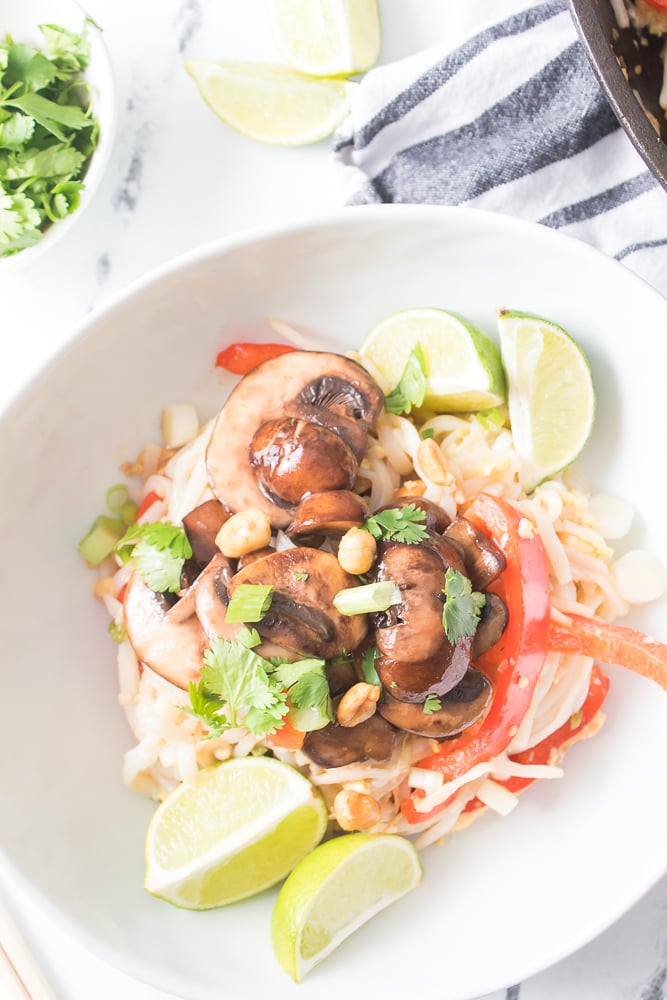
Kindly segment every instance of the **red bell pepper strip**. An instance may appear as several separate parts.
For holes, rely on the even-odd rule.
[[[548,637],[549,648],[561,652],[575,653],[591,657],[600,662],[620,666],[652,680],[667,690],[667,646],[654,640],[649,636],[625,626],[607,623],[598,619],[572,615],[566,625],[555,621],[550,623]]]
[[[154,503],[164,500],[156,491],[149,491],[143,499],[137,511],[135,520],[138,521]]]
[[[296,350],[294,346],[283,344],[243,342],[238,342],[230,345],[217,354],[215,366],[223,368],[233,374],[246,375],[261,363],[288,352]]]
[[[265,737],[265,742],[269,747],[273,747],[294,750],[302,748],[306,733],[294,728],[289,721],[285,718],[281,727],[277,729],[274,733],[270,734]]]
[[[512,755],[510,759],[519,763],[547,765],[558,762],[570,744],[578,740],[583,730],[590,724],[600,710],[606,698],[609,688],[609,679],[598,666],[594,664],[586,698],[579,711],[551,735],[533,747]],[[515,795],[539,779],[514,776],[497,782]],[[475,798],[469,801],[462,812],[471,812],[485,806],[479,799]]]
[[[667,12],[667,0],[646,0],[646,3],[650,6],[659,11]]]
[[[508,502],[488,494],[480,494],[465,511],[465,517],[494,541],[506,557],[506,569],[489,589],[495,590],[506,602],[509,614],[508,624],[500,641],[475,663],[492,682],[494,691],[490,708],[480,724],[466,731],[455,741],[443,743],[438,752],[419,761],[418,766],[440,771],[447,782],[459,777],[479,762],[491,759],[507,749],[529,707],[547,653],[547,635],[550,611],[550,588],[547,558],[540,537],[532,532],[526,519]],[[444,802],[431,813],[420,813],[415,806],[425,793],[418,788],[401,805],[402,812],[411,823],[420,823],[445,807]]]

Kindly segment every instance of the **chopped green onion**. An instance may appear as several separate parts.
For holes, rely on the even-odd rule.
[[[138,505],[133,499],[128,498],[123,504],[118,513],[121,519],[126,526],[128,526],[135,522],[138,510]]]
[[[302,707],[291,706],[286,717],[288,722],[297,730],[301,732],[311,732],[325,728],[331,722],[331,718],[326,706],[319,704]]]
[[[122,643],[126,635],[126,629],[124,624],[113,620],[109,623],[108,632],[114,642],[119,644]]]
[[[498,429],[504,426],[505,422],[505,418],[501,410],[496,407],[492,407],[485,410],[478,411],[476,415],[478,420],[486,430]]]
[[[106,494],[106,503],[108,508],[111,513],[118,514],[122,511],[124,504],[130,499],[129,494],[129,490],[125,484],[115,484],[108,488]]]
[[[400,604],[402,600],[400,590],[394,582],[389,580],[341,590],[333,597],[333,604],[340,614],[347,616],[386,611],[392,604]]]
[[[235,588],[227,609],[226,622],[259,622],[270,607],[273,599],[274,589],[273,585],[241,584]]]
[[[420,433],[421,440],[433,439],[435,431],[433,427],[428,428],[424,428]]]
[[[95,521],[89,532],[79,543],[77,548],[81,556],[92,566],[97,566],[113,552],[116,545],[124,533],[125,527],[122,522],[106,515],[100,515]]]

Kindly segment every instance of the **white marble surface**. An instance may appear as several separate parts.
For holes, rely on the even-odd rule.
[[[88,0],[87,9],[103,27],[117,77],[119,120],[116,145],[103,185],[82,219],[53,252],[0,274],[0,300],[2,304],[3,362],[0,368],[0,404],[16,393],[32,372],[65,343],[89,312],[162,263],[187,250],[221,236],[311,216],[342,204],[341,189],[325,143],[301,149],[280,149],[254,144],[224,127],[202,102],[183,67],[184,56],[275,58],[265,0]],[[622,919],[581,951],[524,983],[493,995],[494,1000],[662,1000],[667,997],[667,883],[665,879]],[[167,1000],[166,995],[130,979],[82,948],[13,877],[0,882],[0,893],[42,965],[58,999],[69,1000]],[[483,24],[498,12],[498,0],[381,0],[384,29],[383,63],[449,38],[453,42],[475,23]],[[503,0],[502,12],[523,7],[523,0]]]

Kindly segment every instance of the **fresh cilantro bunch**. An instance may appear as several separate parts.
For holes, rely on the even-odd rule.
[[[392,540],[412,544],[416,544],[428,537],[428,533],[424,525],[426,514],[412,502],[399,508],[391,508],[377,513],[368,518],[362,527],[371,533],[376,540]]]
[[[85,174],[99,139],[99,123],[92,113],[89,90],[82,76],[88,64],[89,51],[85,28],[79,35],[57,25],[40,25],[45,45],[44,51],[16,41],[9,35],[0,40],[0,256],[12,255],[37,242],[47,227],[69,215],[78,207]]]
[[[330,721],[334,719],[333,707],[325,671],[325,661],[320,659],[305,659],[293,663],[280,660],[266,660],[251,649],[261,640],[256,632],[245,629],[235,642],[217,637],[206,652],[199,682],[189,686],[191,707],[184,709],[208,726],[210,738],[218,737],[228,729],[242,724],[260,738],[281,728],[290,706],[297,708],[313,708]]]
[[[474,635],[479,623],[481,612],[486,602],[484,593],[473,591],[470,579],[458,571],[448,568],[445,575],[445,586],[443,590],[445,600],[442,617],[443,626],[450,642],[454,644],[460,639]]]
[[[131,525],[117,544],[115,550],[122,560],[134,559],[138,570],[146,583],[153,591],[177,593],[181,588],[181,574],[185,561],[191,557],[192,551],[189,541],[183,527],[160,521]]]

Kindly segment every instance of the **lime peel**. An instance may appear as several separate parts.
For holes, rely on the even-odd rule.
[[[551,321],[522,311],[502,309],[497,312],[502,361],[508,378],[508,406],[513,438],[520,461],[520,483],[528,493],[541,482],[563,470],[579,456],[590,436],[595,418],[596,400],[589,363],[583,350],[564,329]]]
[[[273,912],[271,932],[274,950],[279,963],[295,981],[300,982],[311,969],[329,955],[350,935],[372,917],[418,885],[422,877],[422,867],[418,852],[409,840],[395,835],[372,835],[352,832],[321,844],[296,867],[280,890]]]
[[[493,408],[504,402],[506,391],[505,377],[497,345],[466,318],[458,313],[436,308],[414,308],[392,314],[373,328],[365,339],[359,351],[361,363],[366,363],[386,394],[391,392],[398,383],[411,350],[419,343],[425,355],[427,370],[426,387],[423,409],[437,413],[450,412],[468,412]]]
[[[176,905],[192,909],[205,909],[225,905],[253,895],[283,879],[308,852],[320,842],[326,830],[329,815],[323,798],[308,779],[286,764],[268,757],[247,757],[227,761],[201,771],[194,784],[181,784],[159,805],[150,823],[146,840],[146,873],[144,886],[148,892]]]
[[[345,76],[365,72],[377,63],[381,46],[381,26],[378,0],[272,0],[272,24],[277,43],[287,61],[300,72],[319,77]]]
[[[340,79],[316,79],[281,65],[202,59],[188,59],[185,64],[186,70],[196,83],[202,97],[214,113],[228,125],[245,136],[264,143],[285,146],[303,145],[318,141],[331,134],[349,112],[351,97],[356,84]]]

